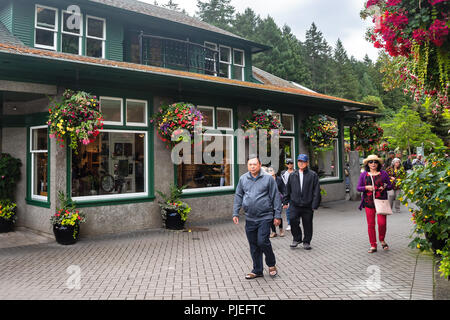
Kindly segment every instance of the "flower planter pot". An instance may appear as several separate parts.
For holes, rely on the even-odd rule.
[[[64,245],[69,245],[73,244],[77,242],[79,237],[79,224],[75,224],[74,226],[67,226],[55,225],[53,226],[53,230],[57,243]]]
[[[167,211],[165,225],[166,223],[166,228],[172,230],[180,230],[184,229],[184,227],[185,221],[182,220],[180,215],[178,212],[174,211]]]
[[[5,233],[12,232],[14,229],[14,222],[1,218],[0,219],[0,233]]]

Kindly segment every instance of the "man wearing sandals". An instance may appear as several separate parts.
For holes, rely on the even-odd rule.
[[[248,168],[248,172],[240,177],[236,190],[234,201],[233,216],[233,223],[239,224],[239,212],[242,206],[245,212],[246,218],[245,230],[250,247],[250,251],[253,262],[253,270],[246,275],[246,279],[253,279],[263,276],[263,253],[265,256],[265,261],[269,268],[269,274],[272,276],[277,276],[276,261],[269,237],[270,235],[272,223],[277,227],[281,221],[281,201],[275,180],[269,175],[262,172],[261,167],[261,162],[257,156],[250,156],[247,164]]]

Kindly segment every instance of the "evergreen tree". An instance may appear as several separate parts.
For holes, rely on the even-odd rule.
[[[231,0],[211,0],[203,1],[197,0],[197,6],[198,10],[196,13],[201,20],[208,23],[216,26],[225,30],[230,30],[232,21],[233,21],[235,12],[235,8],[230,4]]]
[[[257,16],[251,8],[247,8],[243,13],[237,13],[234,20],[232,22],[232,32],[244,38],[255,41],[257,40],[256,31],[257,26],[261,23],[261,19],[259,15]]]

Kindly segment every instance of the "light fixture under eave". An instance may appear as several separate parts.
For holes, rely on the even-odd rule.
[[[343,110],[346,112],[353,111],[357,111],[362,109],[358,107],[355,107],[343,106]]]

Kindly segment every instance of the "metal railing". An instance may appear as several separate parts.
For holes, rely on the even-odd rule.
[[[145,34],[141,31],[138,37],[139,41],[140,64],[149,65],[199,73],[213,75],[218,75],[219,69],[219,51],[199,44],[177,39],[148,35]]]

